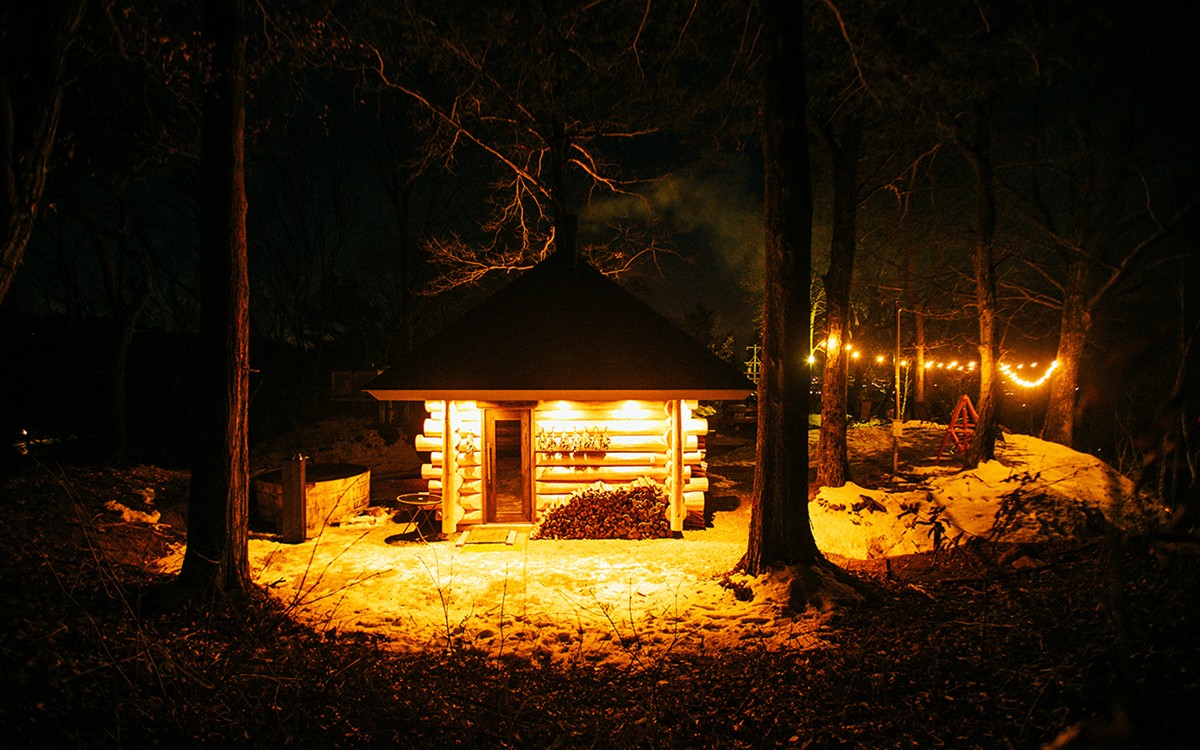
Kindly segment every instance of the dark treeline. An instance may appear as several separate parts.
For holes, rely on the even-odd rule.
[[[761,156],[758,135],[762,46],[759,13],[740,4],[609,3],[557,12],[520,0],[459,12],[414,0],[402,3],[257,3],[248,9],[247,180],[251,323],[251,438],[263,437],[327,413],[331,372],[375,369],[397,361],[469,304],[548,253],[561,217],[578,213],[584,253],[675,320],[704,317],[699,333],[734,356],[756,341],[762,292]],[[837,415],[887,414],[898,308],[907,410],[944,418],[961,391],[979,400],[979,375],[948,379],[922,362],[980,360],[979,342],[998,363],[1059,360],[1054,377],[1041,389],[1019,389],[983,361],[999,423],[1087,449],[1127,469],[1167,439],[1194,446],[1196,404],[1170,398],[1195,377],[1197,149],[1177,99],[1196,84],[1176,20],[1154,4],[1122,2],[964,3],[928,10],[900,2],[808,2],[805,18],[814,209],[811,345],[824,383],[825,467],[845,466]],[[5,4],[1,95],[16,117],[5,133],[12,158],[7,185],[0,383],[7,401],[0,420],[6,446],[27,430],[39,436],[83,438],[96,457],[181,464],[189,441],[192,339],[197,327],[198,161],[204,50],[193,3],[114,0],[105,3]],[[883,365],[829,350],[830,333],[841,344],[889,356]],[[44,183],[21,176],[45,162]]]

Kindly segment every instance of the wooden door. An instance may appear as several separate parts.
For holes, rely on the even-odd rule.
[[[485,425],[484,504],[484,518],[486,523],[528,523],[533,521],[531,484],[532,468],[531,464],[530,413],[529,409],[487,408],[484,412]]]

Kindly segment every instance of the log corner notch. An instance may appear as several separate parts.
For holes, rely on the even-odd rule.
[[[690,409],[681,398],[669,402],[668,410],[670,417],[669,446],[667,457],[669,469],[667,482],[670,502],[669,509],[669,519],[671,532],[682,532],[686,515],[684,500],[684,421],[690,413]]]

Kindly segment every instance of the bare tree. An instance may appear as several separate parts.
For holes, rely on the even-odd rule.
[[[831,192],[829,263],[823,281],[826,331],[822,363],[821,420],[816,462],[818,485],[841,486],[851,477],[846,442],[849,406],[849,372],[857,324],[852,291],[860,235],[880,234],[899,227],[908,211],[914,180],[937,149],[929,134],[915,125],[909,99],[887,84],[886,71],[894,62],[889,53],[886,31],[893,27],[886,6],[875,4],[846,6],[833,0],[823,0],[809,17],[814,43],[809,45],[810,122],[828,158],[827,169]],[[904,271],[906,280],[912,250],[906,242]],[[872,225],[868,232],[859,229],[861,211]],[[907,295],[909,283],[901,285]]]
[[[889,80],[889,95],[908,97],[919,119],[929,124],[930,134],[942,143],[952,144],[970,169],[974,205],[972,213],[972,291],[970,304],[977,316],[980,390],[975,406],[980,416],[964,460],[968,465],[993,458],[998,430],[998,327],[996,234],[997,230],[997,191],[993,135],[995,111],[1021,92],[1038,66],[1044,40],[1038,36],[1038,8],[980,1],[949,4],[934,11],[899,2],[890,9],[901,21],[906,33],[899,36]],[[924,54],[934,48],[937,54]]]
[[[1041,436],[1069,446],[1074,443],[1082,369],[1094,321],[1118,299],[1138,271],[1143,270],[1200,202],[1197,190],[1173,173],[1177,165],[1195,157],[1195,146],[1173,132],[1167,112],[1176,109],[1176,82],[1161,90],[1154,51],[1145,49],[1140,34],[1121,34],[1114,40],[1116,51],[1102,56],[1091,44],[1075,51],[1064,66],[1077,86],[1052,88],[1039,104],[1046,122],[1033,141],[1027,180],[1011,186],[1024,216],[1048,241],[1040,257],[1025,256],[1046,290],[1040,293],[1025,285],[1017,291],[1026,299],[1045,305],[1059,314],[1056,368],[1049,382],[1050,395]],[[1082,19],[1100,40],[1114,10],[1105,8]],[[1129,6],[1119,24],[1137,29],[1144,22],[1136,16],[1147,11]]]
[[[393,226],[386,251],[377,255],[366,285],[373,302],[381,312],[378,323],[383,330],[399,332],[398,336],[387,337],[375,361],[385,362],[413,348],[417,341],[418,322],[429,303],[428,295],[419,294],[429,274],[424,244],[428,238],[445,234],[458,207],[455,200],[462,192],[462,178],[424,165],[421,138],[415,123],[417,108],[410,100],[397,98],[390,92],[381,92],[372,97],[368,106],[347,106],[347,119],[359,137],[359,141],[369,153],[372,170],[391,210]]]
[[[430,260],[441,272],[428,284],[432,292],[478,281],[493,272],[527,268],[550,252],[565,216],[578,214],[595,194],[636,194],[650,177],[664,174],[667,148],[658,149],[653,164],[644,174],[633,167],[648,161],[621,158],[630,151],[678,127],[689,114],[712,106],[714,91],[687,97],[683,80],[696,78],[698,66],[712,62],[708,49],[701,54],[695,29],[719,27],[696,22],[708,10],[699,6],[626,2],[557,5],[515,0],[458,10],[411,0],[399,7],[365,9],[360,17],[343,20],[347,38],[358,40],[358,46],[342,57],[343,64],[359,66],[386,90],[409,98],[425,115],[429,147],[425,161],[456,169],[485,170],[493,185],[488,198],[492,211],[475,236],[449,231],[429,244]],[[580,248],[604,272],[617,276],[662,249],[644,232],[625,242],[630,226],[613,227],[604,246]]]
[[[851,294],[858,235],[857,213],[860,205],[859,164],[866,112],[872,103],[863,68],[862,51],[854,40],[842,9],[832,0],[824,0],[822,11],[813,15],[814,36],[825,40],[811,67],[822,72],[810,75],[818,80],[812,97],[821,103],[812,106],[815,131],[828,153],[832,184],[831,234],[828,269],[823,279],[826,308],[826,326],[821,393],[821,419],[817,451],[817,484],[839,488],[851,478],[847,442],[849,365],[851,357]]]
[[[126,399],[127,362],[139,321],[153,294],[154,284],[147,244],[137,229],[135,211],[127,184],[113,189],[111,206],[100,208],[91,205],[76,192],[71,197],[72,211],[85,228],[100,267],[105,299],[113,319],[108,390],[108,439],[106,448],[109,458],[121,464],[129,457]],[[111,223],[101,216],[105,208],[113,216]],[[126,262],[135,268],[132,272],[125,271]]]
[[[0,232],[0,303],[6,297],[29,242],[35,221],[40,213],[52,154],[56,141],[65,88],[69,55],[88,5],[82,0],[57,0],[52,2],[6,2],[0,5],[0,194],[3,226]]]
[[[862,123],[857,117],[850,117],[844,123],[839,137],[827,123],[819,130],[830,154],[834,181],[833,221],[829,268],[823,282],[827,301],[825,355],[822,373],[821,420],[818,446],[817,481],[821,486],[840,487],[848,481],[850,472],[846,443],[848,370],[850,355],[851,291],[857,229],[856,214],[859,201],[858,168],[859,150],[862,134]]]
[[[978,316],[979,396],[975,406],[978,416],[969,447],[963,454],[964,465],[971,466],[994,459],[996,439],[999,431],[998,412],[998,357],[995,241],[996,225],[996,191],[991,151],[991,114],[986,104],[981,104],[956,133],[957,146],[971,166],[975,184],[975,245],[973,261],[976,312]]]
[[[254,329],[269,339],[304,352],[298,371],[291,372],[298,394],[294,417],[301,420],[315,412],[316,396],[328,383],[320,379],[331,345],[345,339],[348,327],[341,314],[358,298],[344,281],[352,268],[352,227],[362,224],[364,190],[345,149],[321,129],[304,127],[304,122],[292,124],[276,138],[261,139],[255,173],[259,184],[266,188],[251,197],[258,210],[249,238],[253,259]],[[366,316],[354,326],[361,329],[370,317]]]

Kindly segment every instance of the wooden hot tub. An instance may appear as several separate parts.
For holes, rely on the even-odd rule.
[[[358,513],[368,506],[370,498],[370,470],[366,466],[349,463],[307,463],[306,468],[305,516],[306,522],[306,538],[316,534],[322,527],[343,517]],[[283,513],[283,469],[276,469],[257,474],[251,481],[251,519],[254,526],[268,532],[281,533]]]

